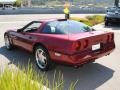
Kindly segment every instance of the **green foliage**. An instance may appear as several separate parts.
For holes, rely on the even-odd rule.
[[[48,79],[46,74],[45,73],[41,74],[41,73],[35,70],[33,70],[33,66],[31,65],[26,69],[22,69],[22,71],[17,69],[18,70],[14,70],[12,69],[6,68],[2,74],[0,76],[0,90],[49,90],[50,87],[50,90],[64,90],[64,81],[63,76],[61,72],[57,72],[55,71],[53,79],[54,80],[50,82]],[[77,82],[73,83],[72,82],[69,88],[69,90],[75,90],[75,86]]]
[[[91,25],[95,25],[103,22],[104,20],[104,16],[96,15],[92,16],[87,16],[86,18],[93,24]]]
[[[15,1],[14,6],[20,7],[21,5],[21,0],[16,0],[16,3]]]
[[[100,23],[104,22],[104,16],[98,15],[94,15],[92,16],[88,16],[84,18],[72,17],[70,19],[74,20],[85,23],[86,24],[90,26],[93,26]]]
[[[44,88],[41,86],[44,81],[46,78],[43,79],[43,77],[39,83],[37,81],[33,81],[33,79],[39,79],[37,74],[35,77],[32,69],[33,68],[29,68],[27,71],[27,73],[25,69],[22,73],[20,70],[14,71],[7,68],[3,73],[0,78],[0,90],[44,90],[40,88]],[[26,73],[27,74],[24,73],[25,71]]]
[[[69,90],[75,90],[75,87],[78,82],[78,79],[75,83],[71,83]]]

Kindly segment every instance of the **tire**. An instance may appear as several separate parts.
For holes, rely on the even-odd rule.
[[[53,67],[54,65],[54,64],[50,59],[50,57],[48,51],[46,49],[39,45],[40,46],[37,46],[34,53],[35,57],[36,63],[39,69],[43,71],[47,71]]]
[[[5,45],[8,50],[11,50],[13,47],[12,43],[11,43],[8,35],[6,34],[4,37]]]
[[[105,21],[105,26],[109,26],[109,22],[107,21]]]

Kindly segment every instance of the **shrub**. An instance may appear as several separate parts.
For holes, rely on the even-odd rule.
[[[101,23],[104,21],[104,16],[99,15],[96,15],[92,16],[87,16],[86,18],[94,25]]]
[[[92,16],[88,16],[84,18],[72,17],[69,19],[77,21],[82,22],[90,26],[94,26],[95,25],[103,22],[104,20],[104,16],[99,15],[96,15]]]

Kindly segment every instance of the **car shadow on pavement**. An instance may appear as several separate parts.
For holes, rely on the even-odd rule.
[[[9,61],[8,65],[13,64],[17,66],[25,66],[23,67],[28,66],[29,63],[34,62],[32,59],[33,59],[33,56],[25,51],[17,48],[15,48],[12,50],[7,50],[5,46],[1,47],[0,48],[0,54],[6,57]]]
[[[59,65],[54,69],[47,72],[46,73],[48,76],[49,81],[52,82],[53,82],[54,73],[56,70],[56,75],[57,77],[59,73],[57,72],[61,72],[63,74],[65,83],[64,90],[68,90],[68,88],[71,82],[75,82],[75,81],[79,80],[79,81],[76,86],[76,89],[74,90],[93,90],[104,84],[106,82],[113,77],[114,72],[115,71],[111,69],[98,63],[92,63],[88,64],[81,68],[75,69],[76,68],[60,65]],[[7,64],[13,64],[20,68],[21,69],[19,66],[20,65],[25,68],[28,67],[29,58],[33,57],[29,54],[30,53],[24,52],[25,51],[19,49],[15,49],[10,51],[6,50],[6,48],[5,47],[1,47],[0,50],[0,54],[7,58],[10,62]],[[36,66],[35,64],[35,70],[36,70],[40,73],[44,73],[43,72],[39,70]],[[34,63],[33,66],[35,63],[35,61],[31,59],[30,62],[30,63]]]
[[[81,68],[77,69],[71,67],[61,66],[57,67],[56,70],[58,73],[59,71],[63,73],[65,81],[65,90],[69,90],[68,87],[69,85],[70,87],[70,83],[79,80],[79,81],[76,86],[76,89],[74,90],[94,90],[106,82],[111,78],[113,77],[114,72],[115,71],[98,63],[92,63],[88,64]],[[52,73],[53,75],[54,71],[49,71],[48,74],[49,79],[52,79],[51,76],[53,76]],[[51,81],[53,80],[49,80]]]

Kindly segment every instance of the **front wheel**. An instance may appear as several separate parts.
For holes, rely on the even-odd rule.
[[[6,48],[9,50],[13,49],[12,48],[12,45],[10,41],[9,36],[7,34],[4,36],[5,44]]]
[[[36,46],[35,53],[35,58],[37,66],[43,71],[45,71],[49,70],[52,64],[52,61],[51,61],[48,53],[47,50],[40,46],[38,46],[37,48]]]

